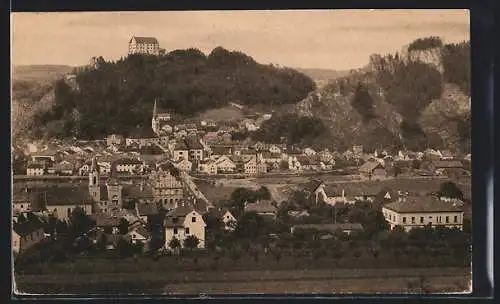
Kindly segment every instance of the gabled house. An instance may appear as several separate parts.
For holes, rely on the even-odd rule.
[[[370,180],[378,180],[386,178],[386,171],[382,164],[380,162],[374,161],[367,161],[359,168],[359,172],[361,176],[369,179]]]
[[[189,172],[192,171],[193,163],[190,161],[184,158],[182,159],[180,159],[172,164],[180,170],[185,172]]]
[[[205,161],[201,161],[198,165],[198,170],[200,173],[204,173],[209,175],[213,175],[217,174],[217,166],[215,162],[216,161],[208,160],[203,160]]]
[[[175,144],[175,146],[173,150],[173,160],[176,161],[183,159],[189,158],[189,149],[184,140],[178,140]]]
[[[147,229],[142,226],[139,226],[131,228],[127,234],[130,238],[132,243],[135,244],[139,243],[146,244],[150,242],[151,238],[151,234]]]
[[[216,160],[215,163],[215,164],[217,168],[217,173],[234,173],[236,169],[236,164],[227,156],[222,156]]]
[[[319,158],[314,155],[309,155],[311,156],[305,155],[300,155],[296,157],[298,163],[300,163],[301,170],[306,171],[316,171],[321,169],[321,165],[319,159]]]
[[[104,214],[96,214],[91,217],[95,222],[97,228],[102,231],[110,230],[111,234],[119,234],[119,228],[121,220],[121,217],[115,216],[111,216]]]
[[[45,238],[43,227],[43,223],[35,216],[31,216],[23,222],[14,222],[12,232],[12,249],[15,254],[22,252],[28,249],[41,241]]]
[[[64,160],[54,165],[55,173],[59,174],[60,175],[64,175],[69,176],[73,174],[74,167],[73,164],[68,161]]]
[[[213,215],[221,220],[223,227],[224,230],[232,231],[236,228],[237,221],[236,217],[231,213],[229,209],[225,208],[222,208],[222,209],[215,210],[217,209],[213,209],[209,212],[213,212]]]
[[[165,248],[172,249],[169,244],[174,237],[180,241],[181,246],[184,246],[184,241],[187,237],[192,236],[196,237],[199,241],[198,248],[205,248],[205,230],[206,226],[201,213],[192,208],[186,207],[179,207],[172,210],[166,215],[164,222],[165,232]]]
[[[435,160],[437,161],[433,161],[428,164],[428,169],[438,175],[441,175],[447,171],[453,172],[454,171],[460,171],[460,173],[463,169],[463,163],[457,160]]]

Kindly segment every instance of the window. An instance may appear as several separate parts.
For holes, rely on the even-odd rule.
[[[188,235],[189,235],[190,231],[189,228],[185,228],[185,234]]]
[[[173,231],[175,235],[178,233],[177,227],[176,229],[175,227]]]
[[[136,234],[133,234],[132,237],[134,240],[136,238]]]
[[[192,221],[193,223],[196,222],[196,217],[192,217]]]
[[[448,223],[449,223],[449,216],[446,216],[445,218],[445,222]]]
[[[424,217],[420,217],[420,223],[423,223],[424,221]]]
[[[457,223],[458,221],[458,216],[454,216],[454,223]]]
[[[406,223],[406,217],[403,217],[403,223]]]
[[[21,205],[21,209],[24,208],[22,203]]]
[[[411,217],[411,220],[412,224],[415,224],[415,217]]]

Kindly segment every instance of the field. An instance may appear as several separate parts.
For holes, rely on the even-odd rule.
[[[319,177],[324,181],[327,186],[326,190],[329,195],[328,190],[334,188],[338,190],[344,189],[346,194],[363,192],[366,193],[377,193],[385,187],[396,190],[404,190],[416,193],[428,193],[432,191],[438,191],[440,184],[449,180],[446,178],[418,178],[408,179],[410,178],[391,179],[380,181],[360,181],[348,176],[328,175],[323,175]],[[278,188],[281,193],[280,197],[283,197],[283,192],[295,185],[299,185],[305,183],[310,178],[305,176],[291,176],[287,177],[264,177],[244,179],[220,179],[216,181],[221,185],[215,186],[199,181],[196,182],[199,188],[206,196],[210,200],[215,202],[229,198],[230,194],[238,187],[254,187],[262,185],[264,186]],[[471,198],[471,181],[470,180],[464,180],[457,184],[462,190],[467,198]]]
[[[136,273],[116,273],[112,274],[94,273],[73,275],[69,274],[45,275],[23,275],[15,277],[19,291],[33,293],[154,293],[187,294],[268,293],[329,293],[352,292],[366,293],[379,292],[397,292],[420,291],[417,282],[423,277],[429,292],[458,292],[466,290],[470,279],[469,270],[462,268],[431,268],[409,269],[327,269],[236,271],[205,271],[147,272],[139,268]]]

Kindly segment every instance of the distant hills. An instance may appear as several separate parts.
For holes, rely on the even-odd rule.
[[[12,79],[15,80],[45,82],[52,82],[66,74],[72,72],[73,67],[65,65],[22,65],[18,66],[12,66]]]
[[[348,75],[350,71],[348,70],[333,70],[329,69],[313,68],[294,68],[298,71],[308,76],[315,81],[327,82],[338,78],[343,77]]]

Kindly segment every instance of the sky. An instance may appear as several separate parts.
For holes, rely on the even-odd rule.
[[[116,60],[127,55],[128,42],[131,36],[154,36],[159,40],[160,46],[168,52],[176,49],[197,48],[207,54],[217,46],[246,53],[260,63],[266,64],[271,63],[289,67],[343,70],[362,67],[368,63],[369,56],[374,53],[383,54],[394,53],[418,37],[439,36],[445,43],[469,40],[469,13],[464,10],[284,10],[280,11],[181,11],[159,12],[101,12],[11,13],[11,61],[13,65],[57,64],[73,66],[87,64],[92,56],[102,56],[107,60]]]

